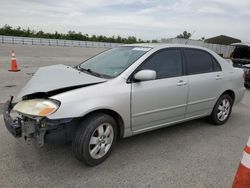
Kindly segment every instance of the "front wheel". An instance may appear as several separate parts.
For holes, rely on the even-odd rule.
[[[225,123],[228,119],[230,116],[232,108],[233,102],[232,98],[227,94],[223,94],[218,100],[214,107],[213,111],[209,118],[212,123],[216,125],[221,125]]]
[[[86,164],[90,166],[94,166],[99,164],[108,158],[115,143],[117,135],[117,128],[116,121],[110,116],[106,114],[93,114],[82,121],[81,125],[79,127],[76,131],[76,133],[72,143],[72,149],[74,154],[77,159],[82,161]]]

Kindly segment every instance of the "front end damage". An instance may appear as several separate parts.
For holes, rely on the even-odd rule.
[[[23,137],[27,142],[31,139],[35,139],[38,145],[42,146],[46,143],[64,143],[72,140],[72,136],[76,128],[76,119],[73,120],[72,118],[63,119],[51,120],[46,117],[36,117],[21,115],[14,117],[11,114],[14,105],[13,105],[12,101],[13,97],[5,103],[3,116],[6,127],[11,134],[16,138]]]
[[[53,66],[41,67],[38,70],[20,92],[16,98],[19,102],[15,104],[12,103],[13,97],[6,102],[3,113],[5,124],[10,133],[15,137],[24,137],[26,141],[34,138],[41,147],[45,143],[64,143],[72,140],[72,136],[79,121],[77,117],[72,118],[50,119],[47,117],[51,114],[56,112],[60,105],[60,101],[53,100],[49,97],[68,92],[78,89],[105,82],[107,79],[97,77],[93,75],[83,72],[71,67],[63,65],[51,65]],[[19,114],[14,116],[12,112],[16,112]]]

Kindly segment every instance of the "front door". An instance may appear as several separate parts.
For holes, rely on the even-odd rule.
[[[132,83],[131,106],[132,125],[132,129],[135,133],[137,132],[141,132],[155,128],[165,126],[170,122],[178,121],[184,118],[187,102],[188,82],[186,76],[183,76],[182,62],[182,58],[179,49],[166,49],[155,53],[150,57],[139,67],[138,71],[147,69],[156,71],[156,79],[154,80],[137,82]]]

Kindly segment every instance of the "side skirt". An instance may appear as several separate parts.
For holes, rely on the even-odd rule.
[[[190,120],[197,119],[203,117],[205,117],[209,115],[208,113],[203,113],[203,114],[187,118],[186,118],[179,120],[166,123],[153,126],[154,127],[149,127],[141,129],[134,131],[133,130],[133,135],[139,134],[145,132],[153,130],[158,129],[172,125],[179,124],[177,123],[185,122]]]

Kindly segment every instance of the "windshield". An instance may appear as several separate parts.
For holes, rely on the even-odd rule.
[[[98,76],[115,77],[117,76],[125,70],[138,59],[152,48],[140,47],[136,47],[132,46],[134,47],[119,47],[108,50],[92,58],[87,60],[76,67],[81,71],[85,71],[91,74]]]

